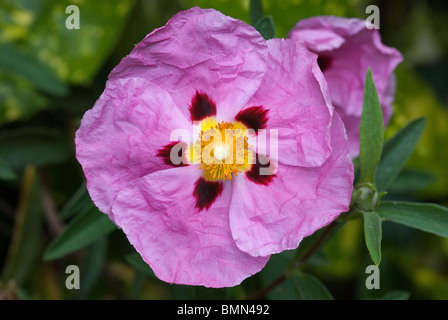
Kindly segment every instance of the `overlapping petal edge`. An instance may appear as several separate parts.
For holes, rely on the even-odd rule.
[[[93,108],[85,114],[76,136],[77,157],[86,175],[88,190],[95,204],[123,230],[131,243],[159,277],[166,282],[213,287],[233,286],[262,269],[268,260],[270,254],[297,247],[303,237],[326,225],[348,208],[352,189],[353,171],[343,125],[331,105],[325,80],[317,65],[316,56],[300,45],[288,40],[277,39],[266,42],[255,29],[240,21],[227,17],[216,11],[193,8],[175,15],[165,26],[149,34],[111,73],[104,92]],[[216,119],[230,122],[243,109],[260,104],[269,109],[268,127],[279,129],[279,155],[277,173],[269,185],[257,184],[243,173],[223,185],[219,195],[206,212],[198,212],[193,185],[202,175],[195,165],[173,167],[163,162],[157,154],[169,141],[171,130],[178,128],[191,129],[190,105],[196,92],[206,92],[216,105]]]
[[[318,16],[299,21],[289,33],[288,38],[304,43],[312,51],[318,54],[321,67],[329,86],[333,105],[341,117],[347,130],[352,157],[356,157],[359,153],[359,129],[362,110],[362,102],[364,90],[364,81],[367,68],[371,68],[382,107],[384,124],[387,125],[393,112],[392,106],[395,94],[395,83],[394,70],[403,59],[399,51],[382,43],[379,30],[373,28],[369,30],[366,26],[366,20],[333,16]]]

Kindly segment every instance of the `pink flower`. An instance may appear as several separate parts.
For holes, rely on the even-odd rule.
[[[336,110],[342,118],[346,128],[352,156],[356,157],[359,153],[359,132],[365,76],[369,66],[371,69],[382,107],[384,123],[386,127],[392,114],[392,107],[395,91],[395,79],[393,73],[394,69],[402,60],[402,55],[396,49],[385,46],[381,41],[378,29],[368,29],[364,20],[352,18],[346,18],[331,16],[321,16],[299,21],[289,34],[288,38],[302,42],[312,51],[318,54],[318,61],[329,87],[331,99]]]
[[[176,15],[163,27],[146,36],[110,74],[105,90],[92,109],[86,112],[76,136],[77,156],[86,176],[88,189],[94,203],[122,229],[132,244],[161,280],[172,283],[217,287],[234,286],[262,269],[272,254],[297,247],[302,239],[329,223],[348,208],[352,192],[353,168],[342,121],[333,111],[325,81],[317,63],[317,57],[302,45],[290,40],[275,39],[267,41],[251,26],[215,11],[193,8]],[[265,137],[267,148],[261,143]]]

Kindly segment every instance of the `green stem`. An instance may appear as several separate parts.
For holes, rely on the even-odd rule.
[[[293,262],[291,267],[286,270],[283,274],[266,286],[253,294],[247,299],[252,300],[258,300],[263,298],[273,289],[288,279],[288,275],[293,273],[292,271],[299,268],[309,260],[321,247],[325,241],[328,237],[343,220],[338,219],[329,224],[323,231],[319,237],[301,257],[297,261]]]

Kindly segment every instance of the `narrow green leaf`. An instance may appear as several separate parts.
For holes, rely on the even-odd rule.
[[[406,291],[398,290],[394,290],[396,291],[391,291],[386,293],[386,294],[379,299],[383,300],[408,300],[410,296],[410,293]]]
[[[149,276],[153,278],[157,278],[156,277],[153,271],[150,267],[142,258],[139,253],[134,253],[127,255],[125,258],[128,263],[134,268],[143,274],[147,276]]]
[[[69,222],[61,234],[52,241],[47,248],[44,255],[44,260],[50,260],[57,259],[77,250],[85,247],[116,229],[116,226],[110,220],[107,215],[100,212],[95,207],[93,209],[82,214],[79,214]]]
[[[77,214],[88,211],[94,208],[95,206],[92,201],[89,195],[86,187],[86,183],[84,182],[66,203],[60,211],[59,214],[62,219],[68,219]]]
[[[365,240],[368,250],[373,261],[377,266],[380,264],[381,258],[381,250],[382,228],[382,219],[374,210],[369,212],[363,212],[364,224],[364,230]]]
[[[323,283],[319,279],[312,275],[300,272],[297,272],[294,276],[294,282],[297,292],[302,300],[332,300],[334,299],[332,295]]]
[[[293,277],[289,275],[294,273],[296,269],[291,266],[294,262],[295,251],[286,250],[278,254],[272,255],[268,263],[260,275],[260,282],[263,287],[267,286],[280,277],[284,273],[289,274],[283,282],[268,293],[265,298],[272,300],[281,300],[296,299],[296,290],[293,281]],[[262,298],[261,297],[254,297],[247,297],[250,299]]]
[[[361,118],[360,133],[360,153],[359,157],[360,167],[360,183],[370,182],[374,182],[377,168],[380,161],[384,138],[384,129],[382,112],[376,88],[373,79],[371,69],[369,68],[366,74],[364,90],[363,105],[363,109]]]
[[[79,290],[74,290],[74,299],[83,299],[91,290],[100,276],[105,261],[108,242],[107,243],[107,238],[104,237],[99,239],[89,246],[87,250],[87,254],[81,266],[81,270],[83,270],[81,278],[80,286]]]
[[[38,88],[48,93],[60,96],[68,93],[68,87],[56,76],[52,70],[33,56],[28,54],[24,54],[16,49],[15,47],[10,44],[0,44],[0,68],[9,72],[22,75],[24,77]]]
[[[264,13],[261,0],[250,0],[249,11],[249,16],[250,22],[253,26],[254,25],[264,16]]]
[[[439,236],[448,238],[448,208],[440,205],[428,203],[399,202],[391,201],[384,201],[377,209],[378,214],[387,221],[390,221],[427,232],[432,233]]]
[[[16,174],[4,160],[0,159],[0,180],[12,180],[16,179]]]
[[[387,187],[387,191],[393,193],[415,193],[431,186],[436,180],[435,176],[427,172],[410,169],[403,169],[391,184]]]
[[[37,260],[42,242],[41,234],[42,234],[41,224],[42,218],[42,210],[41,205],[38,173],[34,166],[27,166],[24,172],[17,211],[15,217],[12,239],[8,251],[3,268],[2,275],[2,279],[6,282],[10,279],[14,279],[20,286],[26,280]]]
[[[267,40],[271,39],[275,37],[275,27],[273,19],[273,17],[269,15],[270,16],[265,16],[256,22],[254,26],[257,31],[262,35],[265,40]]]
[[[414,120],[394,135],[392,138],[385,142],[382,153],[380,162],[376,174],[375,180],[378,190],[383,191],[393,182],[404,166],[414,150],[424,130],[426,122],[425,118],[419,118],[421,119]]]
[[[138,271],[137,271],[134,276],[134,281],[133,279],[132,285],[130,291],[130,295],[131,299],[137,299],[139,294],[141,291],[143,287],[145,282],[145,278],[144,274]]]
[[[295,284],[295,280],[291,278],[288,279],[277,286],[267,294],[266,299],[271,300],[296,300],[298,296],[298,292]]]

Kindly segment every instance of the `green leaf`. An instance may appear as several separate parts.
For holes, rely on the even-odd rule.
[[[68,223],[62,233],[55,238],[49,245],[46,250],[44,256],[44,260],[50,260],[57,259],[77,250],[81,249],[113,231],[117,228],[106,215],[94,208],[84,213],[79,214]]]
[[[390,221],[437,235],[443,237],[448,238],[448,208],[440,205],[428,203],[398,202],[392,201],[384,201],[377,209],[378,214],[387,221]]]
[[[267,40],[271,39],[275,37],[275,27],[273,17],[269,15],[269,16],[262,17],[261,19],[256,22],[254,26],[257,31],[262,35],[265,40]]]
[[[376,174],[375,180],[378,190],[383,191],[392,183],[400,172],[415,149],[420,138],[424,130],[426,122],[425,118],[420,118],[411,122],[397,133],[391,138],[385,142],[382,153],[380,162]]]
[[[262,2],[261,0],[250,0],[249,11],[249,19],[251,24],[254,25],[262,18],[264,17],[264,13],[263,9]]]
[[[373,79],[371,69],[369,68],[366,74],[364,90],[363,105],[363,109],[361,118],[360,133],[360,153],[359,157],[360,167],[360,176],[359,183],[365,183],[374,182],[377,168],[380,161],[384,138],[384,129],[382,111],[376,88]]]
[[[4,160],[0,159],[0,180],[12,180],[16,178],[16,174]]]
[[[55,74],[48,66],[36,58],[35,54],[25,54],[16,49],[17,48],[9,44],[0,44],[0,69],[11,72],[12,73],[21,75],[38,88],[47,93],[60,96],[64,95],[68,93],[68,88]],[[12,60],[11,57],[15,57]]]
[[[380,264],[381,258],[381,251],[382,229],[382,219],[374,210],[369,212],[363,212],[364,224],[364,232],[366,245],[373,261],[377,266]]]
[[[294,282],[297,292],[299,296],[302,300],[332,300],[334,299],[332,295],[323,283],[319,279],[312,275],[300,272],[297,272],[294,276]]]

